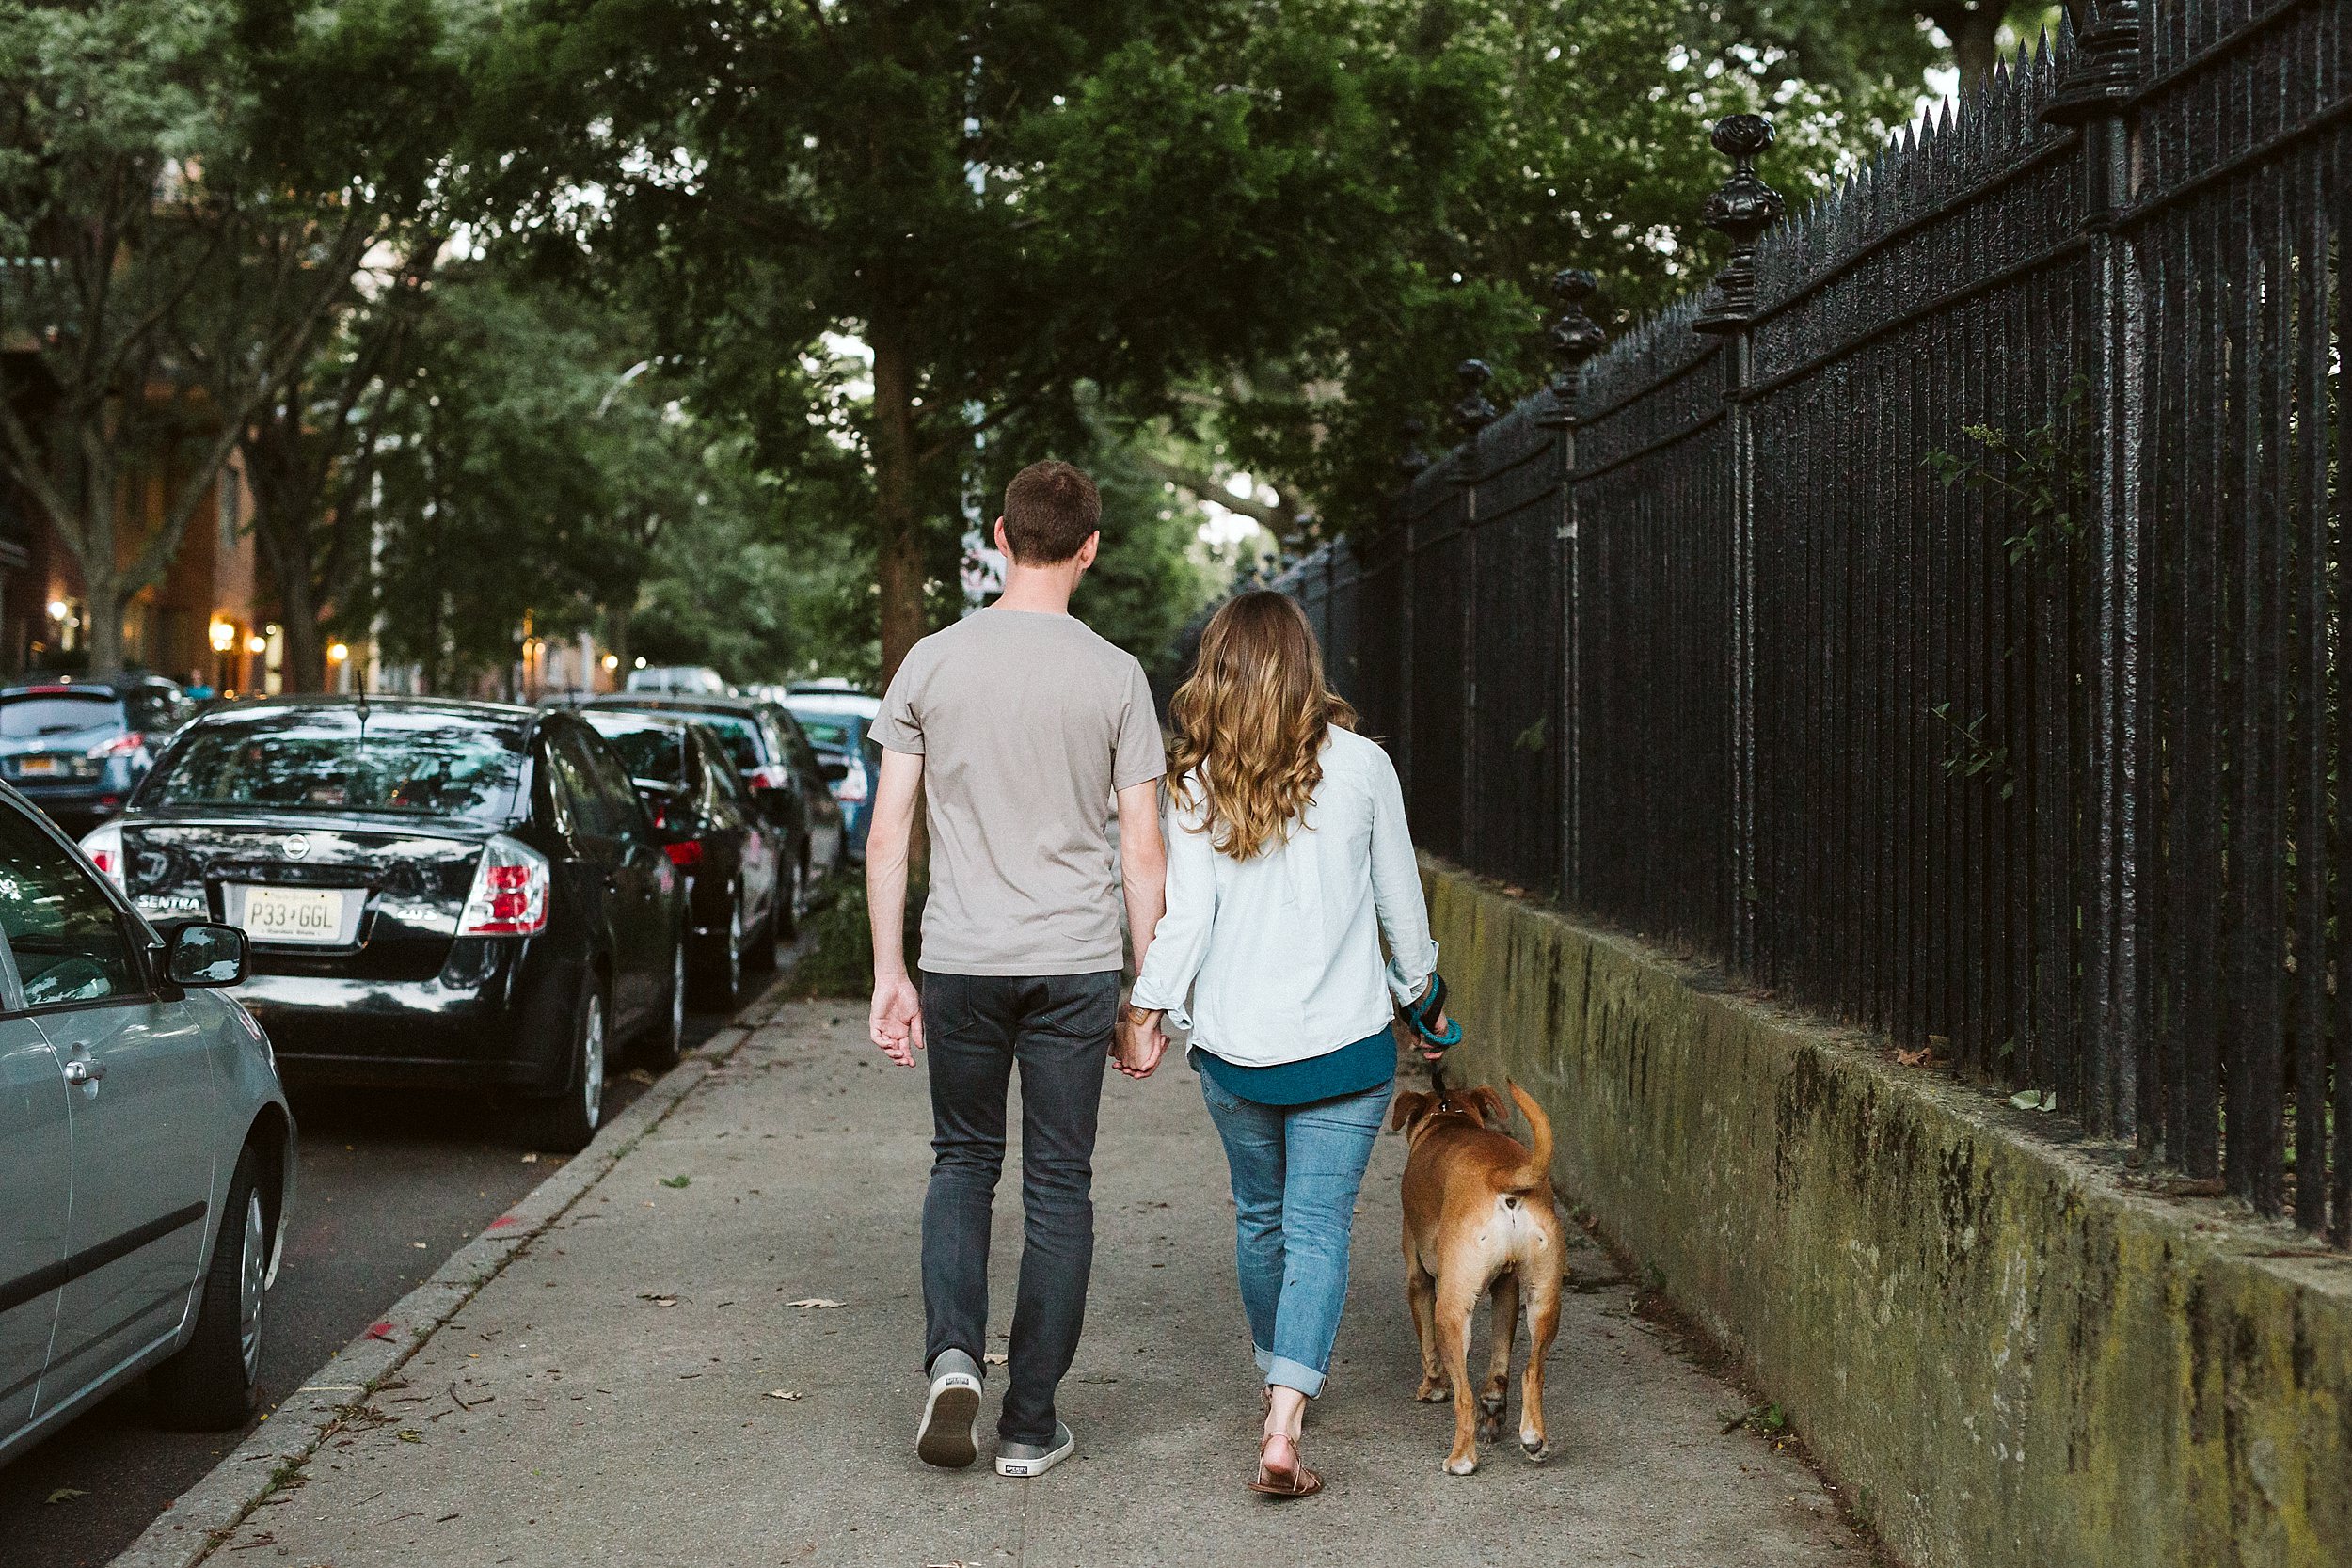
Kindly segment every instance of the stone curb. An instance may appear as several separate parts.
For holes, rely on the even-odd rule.
[[[177,1498],[135,1542],[113,1560],[110,1568],[193,1568],[230,1537],[245,1518],[329,1436],[345,1413],[399,1369],[490,1281],[596,1185],[716,1067],[730,1060],[747,1039],[781,1009],[792,965],[789,954],[769,987],[691,1055],[661,1077],[596,1133],[592,1142],[457,1252],[279,1403],[242,1445]]]

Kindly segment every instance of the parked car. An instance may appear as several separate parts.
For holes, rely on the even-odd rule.
[[[754,698],[622,693],[594,698],[580,712],[626,711],[685,719],[709,728],[725,744],[760,816],[777,836],[784,858],[779,928],[787,936],[797,933],[799,920],[846,859],[845,831],[839,803],[833,799],[813,749],[789,713],[774,703]]]
[[[0,789],[0,1120],[6,1201],[0,1204],[0,1461],[5,1461],[143,1373],[163,1416],[175,1424],[223,1430],[240,1425],[253,1413],[266,1292],[277,1273],[294,1188],[295,1128],[263,1032],[242,1006],[220,991],[244,978],[247,958],[244,933],[214,924],[182,924],[166,941],[21,793]]]
[[[849,860],[863,864],[870,822],[871,792],[880,771],[880,748],[868,736],[882,706],[878,698],[833,684],[809,684],[791,687],[782,704],[795,718],[818,755],[821,773],[843,812],[846,849]]]
[[[615,752],[575,714],[484,703],[317,697],[248,702],[204,715],[176,736],[119,820],[95,830],[84,846],[158,925],[214,919],[242,928],[253,940],[253,972],[242,999],[271,1033],[289,1081],[501,1088],[525,1099],[532,1141],[565,1151],[584,1146],[600,1123],[609,1056],[619,1043],[638,1038],[650,1066],[668,1066],[680,1054],[685,990],[685,890]]]
[[[686,693],[711,695],[728,695],[732,689],[718,672],[708,667],[655,666],[631,670],[625,682],[626,689],[632,692]]]
[[[583,719],[611,743],[625,764],[669,856],[687,879],[691,972],[707,1006],[730,1011],[740,1003],[746,966],[766,971],[775,963],[780,914],[777,836],[757,812],[724,744],[707,727],[677,719],[610,710],[585,712]]]
[[[72,832],[79,833],[117,813],[151,764],[152,753],[196,708],[176,684],[155,675],[129,674],[107,677],[70,676],[43,677],[0,689],[0,775]]]

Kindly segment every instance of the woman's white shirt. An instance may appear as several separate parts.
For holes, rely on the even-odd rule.
[[[1164,1010],[1176,1029],[1191,1031],[1191,1042],[1238,1066],[1269,1066],[1319,1056],[1389,1027],[1392,1008],[1418,998],[1436,968],[1437,955],[1396,771],[1385,750],[1370,740],[1336,727],[1326,732],[1322,783],[1288,837],[1244,862],[1216,851],[1204,828],[1205,803],[1164,794],[1168,902],[1130,1001],[1136,1007]],[[1381,958],[1382,935],[1392,958]]]

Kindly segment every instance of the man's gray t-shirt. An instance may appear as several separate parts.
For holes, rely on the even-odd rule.
[[[1149,686],[1138,661],[1072,617],[991,608],[916,642],[893,680],[870,734],[887,750],[922,755],[931,852],[929,895],[923,921],[921,968],[930,972],[983,975],[1049,975],[1120,969],[1120,903],[1109,824],[1112,793],[1163,775],[1165,754]]]

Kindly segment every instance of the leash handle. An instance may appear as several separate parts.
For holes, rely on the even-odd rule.
[[[1448,989],[1442,975],[1433,974],[1430,983],[1421,997],[1403,1010],[1419,1041],[1421,1053],[1428,1068],[1432,1087],[1441,1095],[1447,1090],[1441,1063],[1446,1051],[1462,1040],[1463,1033],[1459,1020],[1450,1018],[1443,1033],[1434,1028],[1432,1021],[1443,1014]]]

